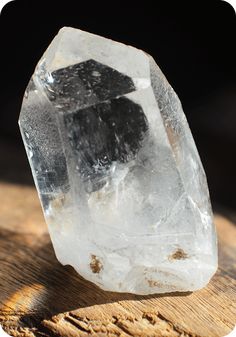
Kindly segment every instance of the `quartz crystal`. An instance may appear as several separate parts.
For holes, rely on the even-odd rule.
[[[205,174],[179,99],[151,56],[141,50],[73,28],[66,27],[61,29],[40,60],[26,90],[19,121],[22,135],[52,241],[58,259],[63,265],[70,264],[84,277],[105,290],[143,294],[196,290],[207,284],[217,268],[217,253],[216,236]]]

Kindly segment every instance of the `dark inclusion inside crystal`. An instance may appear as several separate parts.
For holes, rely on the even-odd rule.
[[[65,125],[71,146],[76,157],[77,164],[77,168],[85,184],[86,190],[89,192],[97,190],[104,185],[104,179],[107,175],[107,172],[114,161],[125,163],[134,159],[141,145],[144,135],[148,128],[145,115],[141,106],[124,96],[122,96],[135,90],[132,79],[107,66],[93,60],[89,60],[72,66],[58,70],[52,73],[54,80],[48,93],[49,98],[53,101],[56,106],[63,111]]]
[[[57,70],[52,73],[53,83],[48,83],[49,90],[48,91],[48,95],[51,100],[54,100],[57,105],[62,106],[68,110],[71,111],[91,105],[126,94],[135,90],[135,87],[131,78],[121,73],[114,69],[93,60],[89,60],[68,67]]]

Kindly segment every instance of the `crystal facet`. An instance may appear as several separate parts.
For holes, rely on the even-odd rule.
[[[217,253],[216,236],[205,174],[179,99],[151,56],[138,49],[76,29],[66,27],[60,30],[39,62],[26,90],[19,121],[23,139],[57,258],[63,264],[70,264],[84,277],[106,290],[142,294],[197,290],[207,284],[217,267]]]

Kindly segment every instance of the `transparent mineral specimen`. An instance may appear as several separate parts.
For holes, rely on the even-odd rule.
[[[23,139],[52,240],[58,260],[63,264],[70,264],[84,277],[105,290],[143,294],[196,290],[206,285],[217,269],[217,253],[216,236],[205,175],[179,99],[150,55],[138,49],[76,29],[66,27],[60,30],[39,62],[26,90],[19,121]]]

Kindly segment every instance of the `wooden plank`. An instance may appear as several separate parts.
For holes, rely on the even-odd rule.
[[[31,337],[42,336],[62,337],[79,336],[160,336],[181,337],[198,336],[215,337],[228,335],[236,323],[236,226],[224,217],[219,215],[214,216],[219,236],[219,269],[208,286],[202,290],[192,293],[142,296],[105,292],[81,277],[69,266],[64,267],[58,263],[55,257],[36,193],[33,187],[4,183],[0,183],[0,264],[0,322],[7,333],[13,336]]]

